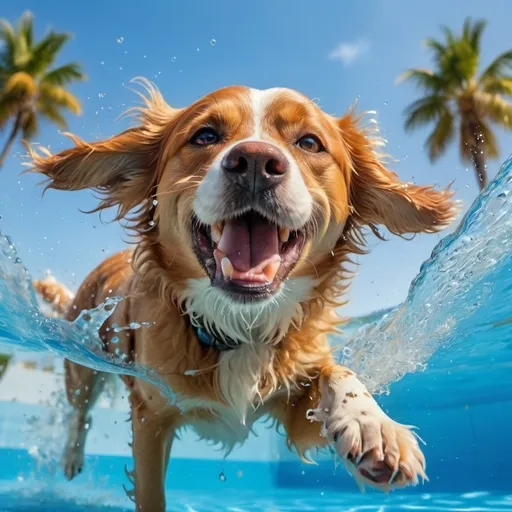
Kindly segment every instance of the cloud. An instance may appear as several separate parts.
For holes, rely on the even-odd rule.
[[[362,56],[368,52],[370,48],[370,43],[365,40],[358,40],[360,41],[348,42],[341,42],[330,52],[329,59],[341,61],[345,66],[349,66]]]

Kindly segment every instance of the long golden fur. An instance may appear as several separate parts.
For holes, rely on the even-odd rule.
[[[47,188],[72,191],[88,188],[101,194],[98,210],[117,206],[117,219],[126,221],[137,242],[136,247],[107,259],[84,280],[67,317],[72,321],[82,310],[97,306],[109,296],[122,294],[124,299],[101,331],[107,351],[122,349],[132,360],[157,370],[178,397],[178,406],[172,406],[150,385],[141,380],[124,379],[130,389],[133,421],[135,472],[135,496],[138,510],[157,512],[165,508],[163,481],[175,432],[186,425],[229,449],[246,438],[258,417],[270,416],[285,428],[289,444],[305,460],[310,449],[332,443],[358,481],[383,489],[417,483],[417,475],[424,476],[424,458],[409,430],[387,418],[351,372],[336,365],[327,337],[341,323],[335,309],[342,303],[349,276],[350,255],[365,252],[364,227],[378,234],[377,225],[383,225],[393,234],[436,232],[448,225],[456,214],[451,191],[404,183],[388,169],[378,149],[381,142],[371,125],[365,128],[352,112],[339,119],[323,113],[314,103],[295,91],[280,89],[261,92],[242,87],[228,87],[208,95],[185,109],[170,108],[156,89],[148,85],[136,126],[104,141],[87,143],[72,135],[73,147],[56,154],[31,150],[32,169],[48,177]],[[269,299],[246,304],[216,288],[193,250],[191,227],[197,216],[212,218],[239,193],[223,186],[222,193],[235,195],[218,196],[217,163],[221,155],[240,141],[256,139],[282,151],[290,165],[290,177],[277,191],[273,218],[278,225],[296,229],[299,217],[304,220],[305,237],[299,258]],[[75,443],[85,441],[87,414],[101,388],[101,376],[89,369],[67,362],[67,394],[76,411],[65,455],[65,472],[70,479],[82,469],[83,457]],[[198,320],[228,336],[239,338],[240,347],[222,353],[199,343],[194,326]],[[218,143],[198,148],[189,143],[194,132],[213,125],[224,136]],[[323,143],[325,151],[311,153],[300,148],[294,141],[311,132]],[[112,324],[128,325],[132,322],[150,322],[152,326],[121,333],[121,341],[112,343]],[[333,409],[329,418],[310,413],[321,401]],[[285,205],[288,217],[276,215],[280,205]],[[324,421],[324,438],[317,421]]]

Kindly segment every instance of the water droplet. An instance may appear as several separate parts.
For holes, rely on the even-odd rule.
[[[199,52],[200,52],[200,48],[196,48],[196,51]]]
[[[225,482],[226,481],[226,477],[224,473],[222,471],[219,475],[219,479],[221,482]]]
[[[118,37],[117,39],[117,43],[122,44],[124,40],[124,37],[120,36],[122,37]]]
[[[145,55],[143,55],[144,60],[146,58],[148,57]]]
[[[100,92],[99,94],[98,92],[98,96],[99,98],[103,98],[107,95],[104,93]]]
[[[344,357],[350,357],[352,353],[352,349],[348,347],[344,347],[342,352]]]
[[[115,344],[119,343],[119,337],[116,336],[112,338],[111,341],[111,342]]]
[[[384,106],[387,106],[388,104],[388,103],[386,100],[384,103]]]
[[[100,64],[103,65],[104,65],[104,61],[101,61]]]
[[[172,64],[173,63],[176,62],[176,58],[174,55],[171,59]]]
[[[215,47],[216,41],[215,39],[211,39],[210,42],[210,43],[213,47],[214,45]]]
[[[503,192],[499,194],[498,194],[497,198],[501,201],[503,202],[506,198],[508,194],[508,192]]]

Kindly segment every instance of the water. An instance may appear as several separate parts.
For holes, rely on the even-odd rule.
[[[510,511],[512,507],[512,495],[499,495],[483,492],[457,495],[449,494],[432,495],[420,494],[413,497],[400,495],[377,499],[370,506],[364,495],[336,493],[320,493],[280,491],[271,492],[262,497],[259,492],[225,492],[222,496],[223,510],[234,512],[310,512],[314,511],[333,512],[396,512],[409,510],[436,512],[495,512]],[[121,512],[133,509],[121,506],[116,498],[108,497],[101,507],[87,498],[77,498],[71,494],[65,497],[48,494],[42,496],[40,492],[26,491],[21,506],[17,499],[8,498],[3,505],[2,512],[33,512],[37,511],[54,512],[98,512],[102,511]],[[220,510],[218,499],[211,495],[202,493],[186,494],[178,492],[174,494],[172,502],[166,509],[170,512],[216,512]]]
[[[472,205],[457,230],[439,243],[411,285],[407,298],[401,305],[354,320],[345,326],[343,336],[332,341],[340,347],[340,359],[356,370],[372,391],[381,394],[384,405],[392,404],[395,412],[418,409],[425,416],[417,422],[423,427],[432,413],[438,428],[455,430],[454,438],[464,438],[465,445],[448,464],[449,449],[434,444],[428,458],[439,465],[432,473],[445,471],[445,490],[428,495],[420,491],[395,493],[391,496],[333,493],[326,483],[332,468],[324,469],[323,480],[306,472],[308,490],[298,478],[297,462],[288,472],[280,469],[280,485],[297,487],[293,492],[269,487],[256,494],[250,488],[261,487],[261,468],[255,470],[244,491],[223,490],[222,507],[210,492],[185,492],[187,470],[196,471],[198,489],[208,481],[209,485],[228,486],[237,484],[236,472],[229,472],[226,465],[212,472],[211,478],[200,477],[209,465],[196,458],[186,470],[178,469],[173,477],[182,489],[175,490],[169,510],[349,510],[512,510],[512,497],[506,492],[512,477],[499,463],[499,454],[507,458],[510,443],[500,443],[510,422],[510,413],[493,423],[488,413],[468,414],[492,403],[501,404],[512,400],[512,246],[512,160],[507,160],[497,177]],[[154,372],[103,352],[96,331],[121,300],[114,296],[95,310],[82,313],[74,323],[44,317],[39,309],[28,272],[23,265],[10,237],[0,236],[0,341],[13,349],[51,352],[99,370],[114,373],[127,373],[151,381],[173,402],[174,396]],[[49,414],[29,419],[20,429],[31,429],[47,443],[35,442],[28,448],[29,458],[38,462],[30,478],[15,482],[1,472],[8,464],[0,463],[0,510],[50,510],[54,511],[99,510],[98,503],[110,510],[129,510],[125,497],[119,493],[118,470],[99,460],[90,474],[87,490],[60,481],[57,460],[65,415]],[[47,410],[65,409],[61,396],[57,396]],[[98,479],[109,476],[108,492],[98,489]],[[449,420],[451,412],[435,413],[440,409],[466,415],[464,420]],[[52,476],[51,485],[37,477],[42,470]],[[117,332],[129,327],[146,328],[142,325],[116,327]],[[483,451],[472,452],[483,440]],[[456,487],[466,491],[455,492]]]
[[[497,177],[475,201],[454,233],[447,236],[439,242],[411,285],[406,301],[401,305],[349,323],[342,341],[344,363],[356,370],[372,392],[388,394],[390,385],[409,373],[427,372],[431,379],[433,372],[450,373],[455,368],[462,387],[458,390],[461,395],[479,393],[483,400],[511,400],[512,386],[502,384],[512,382],[508,374],[512,366],[512,246],[512,162],[510,158],[502,167]],[[463,379],[473,371],[471,380]]]

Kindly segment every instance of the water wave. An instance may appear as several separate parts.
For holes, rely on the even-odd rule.
[[[355,319],[347,325],[347,333],[338,342],[349,347],[344,352],[344,363],[356,370],[374,392],[389,392],[389,384],[401,379],[405,374],[427,371],[431,377],[434,370],[439,374],[456,373],[459,380],[473,370],[472,380],[476,381],[484,376],[483,369],[490,371],[496,384],[510,381],[512,356],[512,331],[512,159],[508,159],[502,166],[494,181],[481,193],[467,212],[457,229],[439,242],[411,284],[407,298],[403,304],[388,310],[375,313],[364,319]],[[510,376],[500,381],[498,375],[502,369]]]

